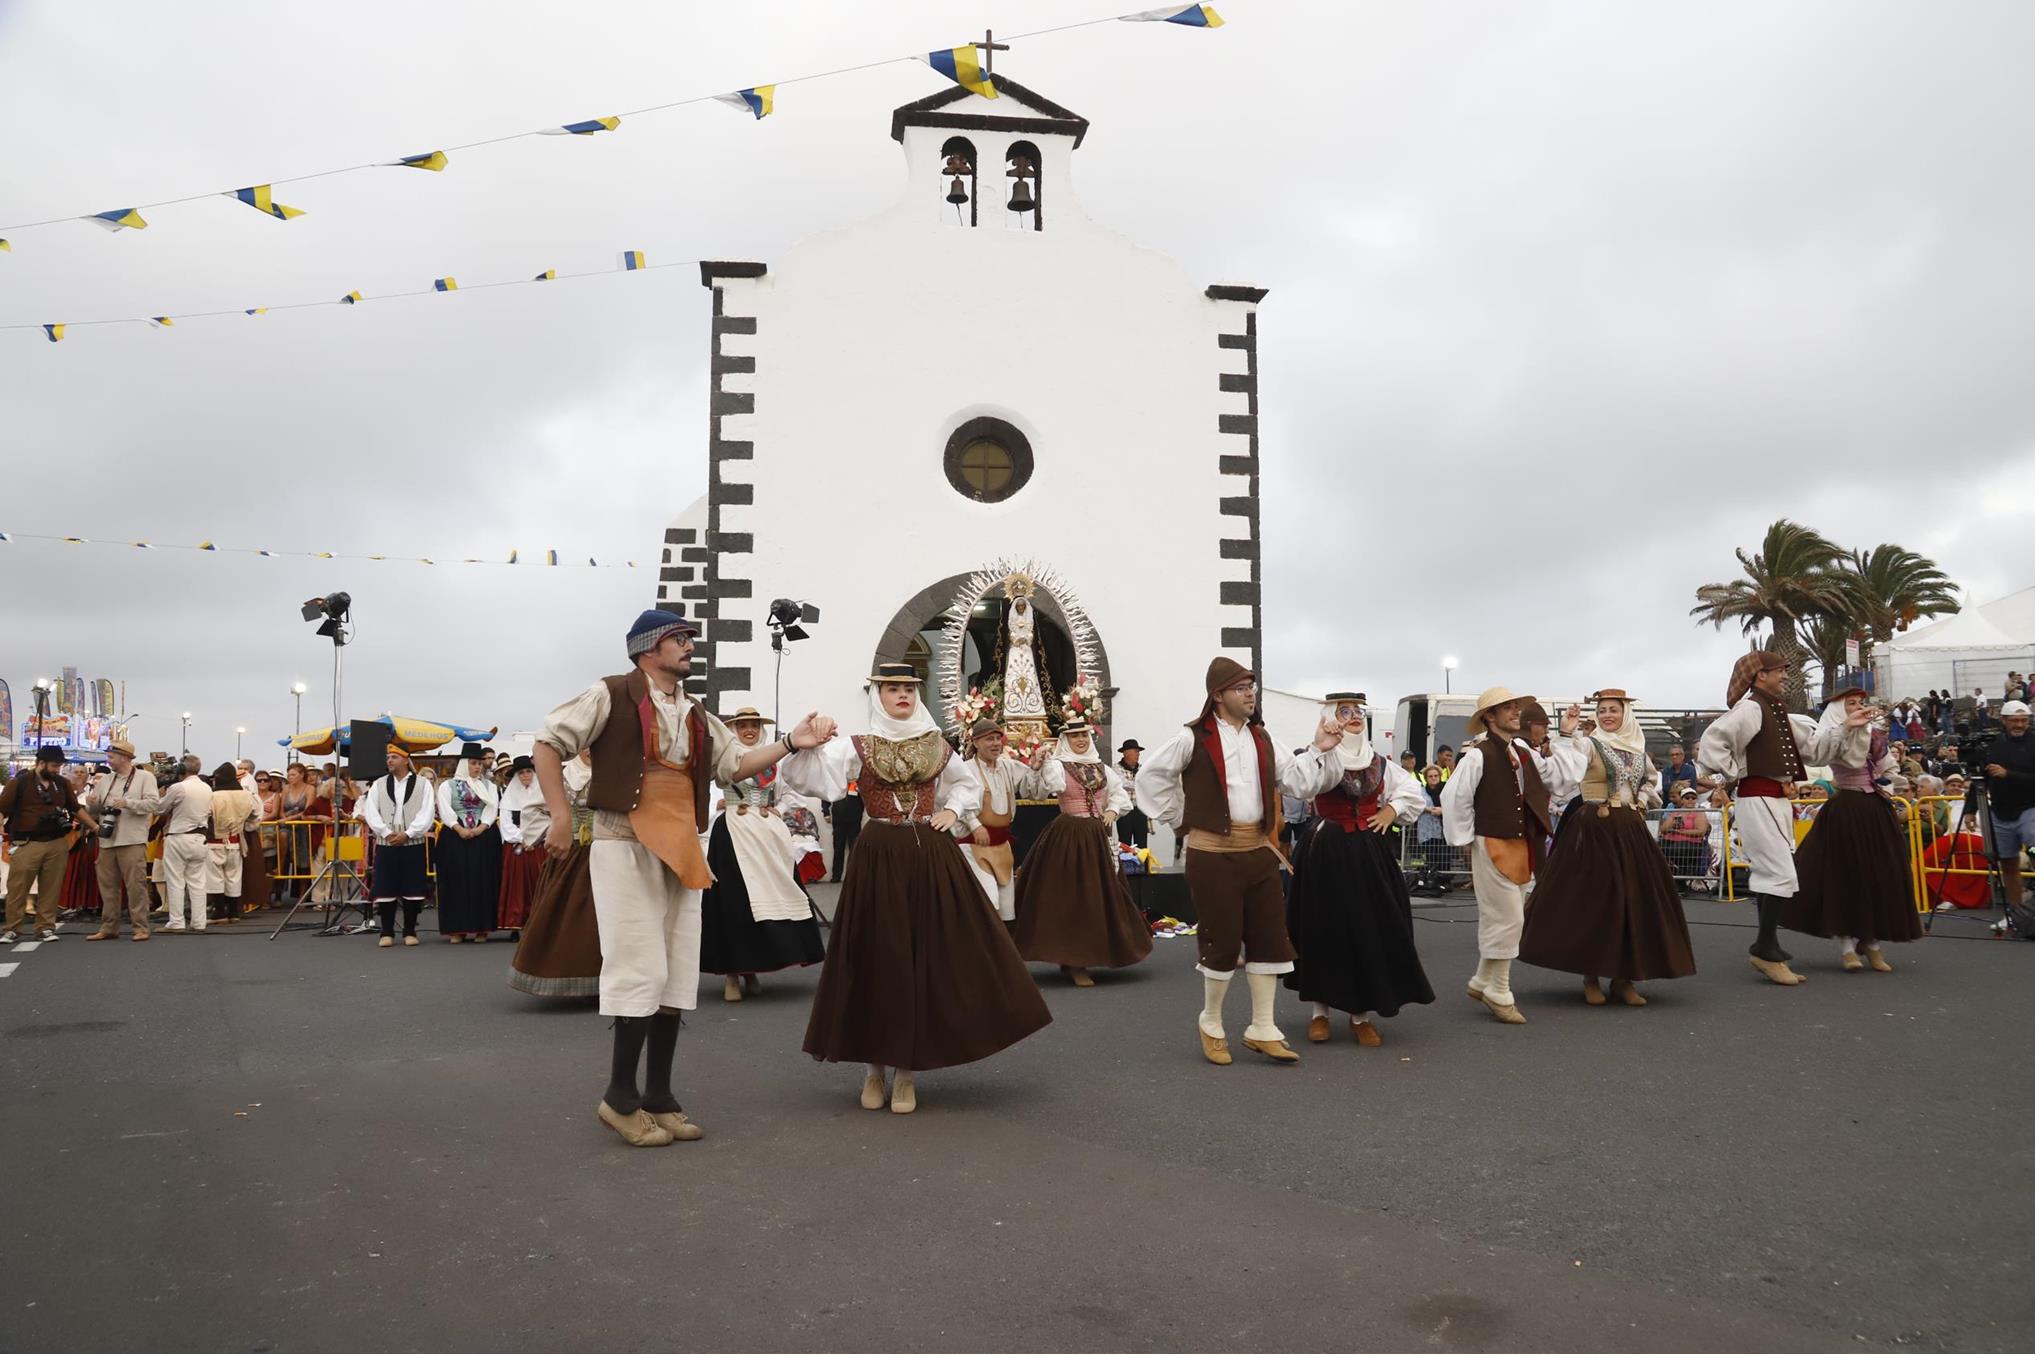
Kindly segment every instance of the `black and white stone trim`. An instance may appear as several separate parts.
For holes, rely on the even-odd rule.
[[[686,686],[712,709],[724,707],[723,694],[751,690],[752,674],[750,668],[725,666],[714,661],[720,644],[742,645],[752,640],[754,624],[749,617],[729,614],[729,603],[751,600],[754,589],[746,557],[754,554],[753,533],[726,530],[726,509],[753,505],[754,481],[728,478],[729,463],[754,461],[753,441],[727,439],[723,434],[724,417],[754,413],[755,393],[725,389],[726,376],[754,374],[755,356],[724,352],[724,335],[757,333],[756,318],[725,314],[723,279],[756,279],[767,275],[766,264],[740,261],[701,261],[701,282],[713,292],[710,357],[708,510],[705,540],[699,549],[702,579],[683,591],[689,603],[688,614],[700,620],[703,633],[696,642],[694,670]],[[694,551],[684,550],[681,556],[689,561]]]
[[[1244,306],[1243,331],[1218,334],[1218,350],[1241,350],[1245,358],[1244,372],[1220,372],[1217,386],[1224,395],[1243,395],[1245,404],[1240,411],[1232,405],[1218,416],[1218,433],[1244,439],[1242,450],[1220,454],[1218,468],[1226,486],[1218,509],[1224,517],[1237,519],[1235,527],[1218,542],[1221,559],[1249,561],[1249,578],[1221,581],[1218,602],[1235,621],[1221,627],[1221,647],[1249,651],[1251,667],[1263,681],[1261,552],[1260,547],[1260,479],[1256,305],[1268,294],[1265,288],[1216,284],[1205,291],[1210,300]]]

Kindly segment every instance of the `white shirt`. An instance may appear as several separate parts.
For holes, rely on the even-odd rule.
[[[979,813],[983,806],[1000,815],[1013,816],[1017,800],[1026,793],[1033,776],[1024,763],[1008,755],[999,756],[993,767],[978,757],[967,763],[974,769],[978,781],[979,804],[966,825],[971,831],[980,826]]]
[[[1746,750],[1764,726],[1763,703],[1751,695],[1743,696],[1731,709],[1708,726],[1699,740],[1697,758],[1699,776],[1710,773],[1733,785],[1744,777]],[[1841,727],[1826,733],[1818,723],[1800,715],[1789,714],[1789,722],[1807,779],[1808,768],[1827,765],[1841,742]]]
[[[1485,761],[1480,746],[1465,747],[1441,793],[1446,842],[1455,847],[1468,847],[1475,840],[1474,799]],[[1557,738],[1552,742],[1553,756],[1544,756],[1521,739],[1513,738],[1511,745],[1516,776],[1521,793],[1525,787],[1524,764],[1530,758],[1552,802],[1559,803],[1576,795],[1588,756],[1576,750],[1571,739]]]
[[[842,735],[817,748],[797,751],[778,763],[781,782],[794,791],[829,803],[845,798],[848,785],[860,775],[862,763],[851,738]],[[935,792],[939,807],[954,812],[958,826],[974,822],[980,806],[981,782],[968,762],[956,755],[948,759],[939,776]]]
[[[507,844],[519,844],[528,839],[534,844],[542,838],[529,836],[529,824],[532,817],[531,810],[533,805],[541,810],[543,803],[542,791],[534,781],[526,788],[522,785],[520,775],[513,777],[501,793],[498,823],[502,839]],[[544,814],[545,825],[548,829],[548,814]]]
[[[548,716],[536,740],[554,748],[569,766],[593,741],[610,718],[611,704],[605,681],[597,681],[579,695],[559,705]],[[688,710],[698,703],[680,689],[667,694],[651,682],[649,692],[657,720],[659,756],[672,765],[685,767],[690,753],[684,730]],[[724,785],[737,781],[740,762],[752,749],[743,746],[723,722],[703,709],[712,783]],[[604,839],[634,840],[627,813],[596,809],[595,830]]]
[[[212,790],[200,775],[190,774],[171,788],[161,799],[159,810],[166,820],[163,833],[170,835],[206,830],[210,821]]]
[[[428,784],[413,773],[399,784],[390,776],[379,777],[361,797],[359,808],[361,818],[368,825],[378,844],[387,845],[391,836],[400,831],[413,843],[420,840],[433,822],[435,803]],[[383,815],[382,800],[385,793],[390,797],[392,807],[388,816]],[[390,822],[390,818],[407,820]]]
[[[1136,805],[1149,819],[1179,826],[1186,807],[1182,776],[1195,748],[1195,729],[1184,729],[1160,749],[1142,758],[1134,784]],[[1219,718],[1214,722],[1221,744],[1231,825],[1261,824],[1264,814],[1257,753],[1248,726],[1236,728]],[[1309,801],[1333,787],[1343,775],[1339,759],[1310,747],[1297,758],[1273,744],[1274,775],[1281,792]]]

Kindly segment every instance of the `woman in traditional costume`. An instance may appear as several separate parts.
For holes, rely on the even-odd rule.
[[[860,1102],[867,1110],[885,1107],[885,1069],[896,1069],[888,1097],[893,1114],[916,1109],[915,1073],[980,1060],[1050,1024],[1051,1015],[998,917],[983,904],[982,893],[953,833],[976,810],[977,779],[950,747],[919,699],[919,677],[908,663],[884,663],[870,679],[869,733],[795,753],[779,763],[783,781],[795,791],[830,801],[841,798],[852,781],[858,786],[866,820],[847,868],[803,1049],[817,1059],[867,1064]]]
[[[1422,816],[1431,803],[1420,782],[1372,747],[1360,695],[1334,692],[1322,714],[1341,726],[1341,741],[1331,756],[1341,765],[1341,781],[1313,801],[1314,817],[1301,832],[1287,908],[1287,928],[1297,954],[1295,969],[1283,978],[1284,985],[1313,1005],[1307,1039],[1318,1044],[1331,1038],[1331,1011],[1347,1012],[1355,1042],[1370,1048],[1383,1043],[1373,1018],[1395,1016],[1405,1005],[1433,1003],[1434,994],[1419,957],[1413,933],[1410,895],[1389,832],[1396,825]]]
[[[520,940],[520,931],[527,921],[539,876],[547,859],[541,834],[531,835],[524,823],[534,805],[548,827],[548,814],[542,813],[543,797],[535,782],[534,764],[529,756],[518,756],[513,760],[509,777],[501,792],[498,828],[502,838],[501,879],[496,924],[511,933],[510,940]]]
[[[562,858],[542,854],[551,819],[541,793],[523,808],[521,831],[543,860],[530,906],[512,962],[508,985],[529,995],[548,997],[598,997],[602,960],[590,872],[589,844],[592,837],[593,812],[585,802],[591,774],[589,752],[563,762],[562,773],[573,820],[572,843]]]
[[[1883,716],[1856,727],[1851,721],[1869,704],[1862,688],[1842,690],[1827,704],[1819,724],[1819,737],[1841,736],[1831,760],[1833,791],[1817,811],[1795,854],[1799,891],[1782,906],[1781,924],[1791,930],[1840,941],[1840,960],[1845,971],[1893,971],[1880,949],[1882,942],[1901,943],[1919,939],[1922,934],[1904,842],[1893,805],[1875,779],[1896,771]]]
[[[1624,690],[1608,689],[1595,693],[1596,731],[1555,740],[1552,755],[1581,780],[1580,798],[1569,806],[1527,911],[1520,952],[1523,962],[1582,975],[1585,1002],[1602,1006],[1607,1000],[1599,978],[1612,978],[1611,994],[1630,1007],[1647,1004],[1634,985],[1639,981],[1689,976],[1696,967],[1678,888],[1663,851],[1647,829],[1645,810],[1659,806],[1659,773],[1647,755],[1643,734]]]
[[[795,862],[803,853],[795,847],[778,804],[781,790],[777,767],[772,765],[753,778],[723,785],[724,808],[711,830],[706,860],[715,882],[702,895],[701,972],[724,975],[724,1001],[737,1002],[760,992],[759,974],[820,963],[826,952],[810,900],[794,874]],[[762,746],[764,726],[774,723],[747,706],[724,721],[745,749]]]
[[[1012,939],[1025,961],[1057,964],[1076,987],[1094,987],[1089,968],[1124,968],[1144,960],[1152,951],[1151,933],[1124,880],[1111,828],[1133,803],[1118,770],[1102,762],[1094,748],[1092,731],[1084,721],[1064,725],[1058,743],[1028,779],[1028,792],[1058,798],[1060,811],[1031,846],[1016,879]]]
[[[433,850],[440,931],[452,944],[468,938],[483,944],[496,927],[501,875],[501,838],[498,830],[499,798],[495,786],[479,763],[485,749],[478,743],[466,743],[454,773],[442,779],[436,790],[440,829]]]

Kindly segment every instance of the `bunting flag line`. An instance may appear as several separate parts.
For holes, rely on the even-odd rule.
[[[541,129],[540,134],[549,135],[589,135],[615,130],[619,125],[621,120],[620,116],[610,116],[554,127]]]
[[[627,271],[639,270],[647,266],[644,251],[632,250],[622,252],[619,256],[619,265],[622,270]]]
[[[230,196],[262,212],[278,219],[286,220],[305,215],[302,210],[273,202],[271,185],[259,185],[239,189],[223,196]]]
[[[54,343],[59,342],[64,338],[66,325],[59,323],[57,324],[45,324],[40,326],[45,333],[49,342]]]
[[[775,85],[763,85],[756,87],[714,96],[718,100],[739,110],[751,113],[755,119],[760,120],[773,112]]]
[[[1130,22],[1166,22],[1194,27],[1213,28],[1223,26],[1224,21],[1209,4],[1192,4],[1185,6],[1172,6],[1121,16],[1119,21]]]
[[[919,58],[935,70],[969,91],[990,99],[998,97],[992,78],[982,69],[976,49],[972,45],[928,53]]]
[[[433,289],[438,292],[445,292],[456,291],[458,287],[455,279],[451,277],[444,277],[433,280]]]
[[[173,321],[171,317],[165,316],[155,316],[149,318],[149,323],[153,326],[159,328],[168,328],[173,327]]]
[[[548,269],[530,279],[534,282],[538,282],[554,280],[558,277],[555,269]]]
[[[101,226],[109,231],[115,232],[125,229],[146,229],[148,224],[135,208],[123,208],[96,213],[83,218]]]
[[[364,299],[360,291],[354,290],[339,298],[339,303],[346,305],[356,305]]]
[[[775,90],[784,85],[832,78],[904,62],[920,62],[987,99],[998,97],[993,78],[981,67],[976,47],[971,44],[933,52],[883,58],[793,77],[737,91],[695,95],[605,117],[494,136],[390,161],[377,160],[274,179],[256,187],[186,195],[113,211],[0,224],[0,230],[18,232],[84,218],[112,231],[147,228],[140,211],[231,195],[283,220],[302,213],[297,209],[253,201],[243,194],[258,194],[276,187],[382,167],[405,167],[439,173],[447,167],[450,153],[494,145],[535,135],[592,135],[617,129],[624,119],[715,101],[743,108],[757,121],[772,114]],[[1012,42],[1115,22],[1167,22],[1210,29],[1224,24],[1211,5],[1199,4],[1104,16],[1011,35],[1005,40]],[[8,240],[0,237],[0,252],[12,251]]]
[[[268,307],[247,308],[244,313],[249,316],[258,316],[268,313]]]
[[[144,550],[178,550],[196,553],[236,554],[270,558],[311,558],[329,560],[356,560],[433,565],[457,563],[500,567],[519,564],[520,549],[511,548],[505,560],[420,556],[406,556],[306,550],[279,550],[263,548],[222,546],[209,539],[193,543],[98,540],[81,536],[0,531],[0,543],[39,541],[78,546],[103,546]],[[640,566],[633,560],[603,564],[588,556],[586,566],[568,565],[563,567],[635,570]],[[552,549],[544,552],[546,566],[559,567],[559,551]]]

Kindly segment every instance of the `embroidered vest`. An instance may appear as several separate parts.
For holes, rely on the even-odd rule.
[[[1059,799],[1060,812],[1066,815],[1084,818],[1099,818],[1107,810],[1109,795],[1105,770],[1100,764],[1064,763],[1065,783]]]
[[[952,750],[936,732],[898,743],[871,735],[858,735],[851,739],[863,766],[856,782],[867,819],[894,824],[925,821],[938,811],[937,785]]]

